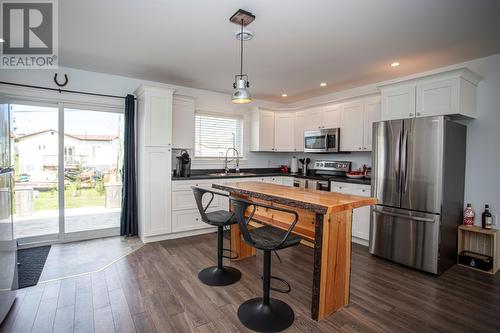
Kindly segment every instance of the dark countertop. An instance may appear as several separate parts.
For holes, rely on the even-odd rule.
[[[307,176],[300,173],[281,173],[278,168],[261,168],[257,169],[241,169],[240,172],[251,173],[253,175],[232,175],[224,176],[210,175],[216,173],[222,173],[225,171],[221,169],[195,169],[191,170],[191,175],[189,178],[173,176],[172,180],[184,180],[213,179],[249,178],[262,177],[284,176],[300,178],[306,179],[323,180],[356,184],[367,185],[371,185],[371,180],[366,178],[358,179],[352,179],[347,177],[316,174],[313,169]],[[235,173],[232,169],[230,173]]]

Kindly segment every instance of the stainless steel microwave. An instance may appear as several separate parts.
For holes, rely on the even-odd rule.
[[[331,128],[329,129],[310,130],[304,131],[304,152],[316,153],[320,153],[339,152],[339,148],[340,128]]]

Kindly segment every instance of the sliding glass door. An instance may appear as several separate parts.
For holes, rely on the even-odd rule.
[[[55,104],[37,104],[19,103],[10,105],[13,125],[11,136],[12,158],[15,170],[14,221],[15,236],[25,243],[66,239],[80,239],[118,235],[121,204],[121,170],[123,155],[123,112],[97,111],[95,107],[76,106],[66,107],[63,103]]]
[[[122,185],[121,180],[121,170],[123,154],[123,114],[119,113],[102,112],[71,108],[65,108],[64,113],[64,167],[65,185],[64,190],[65,222],[64,229],[66,233],[115,228],[119,227]]]
[[[30,238],[44,236],[51,238],[58,238],[60,213],[59,196],[59,110],[58,105],[43,105],[11,104],[10,108],[12,120],[11,133],[11,163],[14,167],[15,172],[14,203],[14,233],[16,238]]]

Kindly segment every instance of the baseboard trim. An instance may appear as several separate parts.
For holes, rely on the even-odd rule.
[[[369,241],[367,240],[361,239],[353,236],[352,238],[352,242],[358,244],[365,246],[369,246]]]
[[[195,230],[180,232],[151,236],[142,236],[140,237],[142,242],[146,244],[147,243],[156,242],[166,240],[181,238],[198,235],[216,232],[218,228],[212,227],[209,228],[205,228],[200,230]]]

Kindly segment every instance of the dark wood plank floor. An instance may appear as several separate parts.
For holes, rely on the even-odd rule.
[[[235,264],[243,273],[242,280],[233,286],[213,288],[202,284],[196,279],[199,270],[215,263],[215,234],[148,244],[100,272],[47,283],[21,290],[15,305],[0,328],[1,332],[206,332],[246,332],[236,317],[237,307],[245,300],[261,294],[261,255]],[[280,251],[282,264],[273,256],[273,274],[288,279],[293,289],[289,295],[273,294],[293,307],[297,319],[288,332],[500,332],[500,280],[455,266],[440,277],[431,276],[370,256],[365,247],[353,245],[351,304],[321,322],[312,321],[309,316],[311,292],[312,262],[312,250],[304,246]]]

